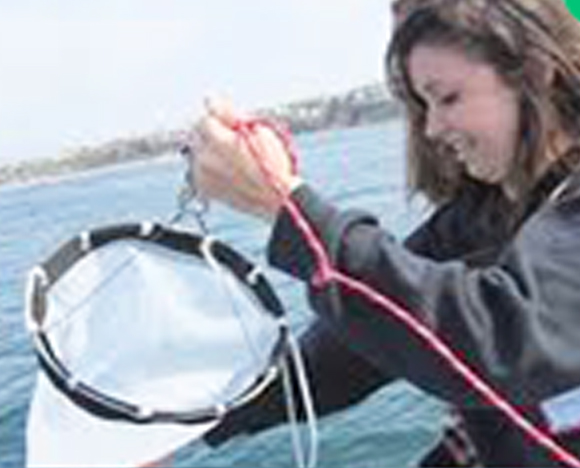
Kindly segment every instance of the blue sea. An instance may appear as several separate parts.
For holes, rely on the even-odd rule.
[[[116,166],[75,175],[23,185],[0,187],[0,466],[4,468],[25,466],[25,420],[37,369],[23,321],[23,300],[26,273],[67,239],[88,228],[119,222],[148,220],[167,221],[175,211],[177,192],[182,181],[184,168],[178,156],[168,155],[159,159]],[[402,239],[426,214],[425,206],[416,200],[409,200],[404,189],[403,124],[397,120],[369,126],[299,135],[296,140],[301,174],[338,206],[364,208],[379,217],[387,229]],[[359,405],[337,414],[319,420],[319,467],[393,467],[414,466],[435,441],[444,415],[444,406],[404,382],[399,382],[381,390]],[[233,439],[218,449],[212,449],[195,440],[176,454],[174,467],[294,467],[289,427],[283,425],[257,435]],[[256,262],[264,264],[264,248],[268,234],[267,226],[219,206],[211,206],[206,218],[211,232]],[[303,286],[269,269],[268,275],[288,310],[293,328],[300,332],[313,317],[305,302]]]

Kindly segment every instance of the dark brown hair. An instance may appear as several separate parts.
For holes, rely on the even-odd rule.
[[[468,179],[463,169],[450,155],[449,148],[428,139],[425,133],[426,107],[414,91],[407,69],[408,57],[415,46],[422,44],[453,47],[474,59],[490,64],[504,81],[519,93],[521,118],[519,146],[509,175],[516,187],[520,196],[524,197],[536,181],[539,168],[545,164],[553,132],[556,128],[574,138],[580,137],[580,24],[567,10],[562,0],[397,0],[392,7],[398,24],[386,55],[386,67],[392,92],[405,104],[408,127],[408,181],[412,190],[422,192],[437,204],[452,198]]]

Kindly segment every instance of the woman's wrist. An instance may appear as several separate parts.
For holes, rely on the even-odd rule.
[[[304,184],[304,180],[297,176],[290,176],[289,178],[280,184],[280,188],[279,195],[277,198],[277,202],[268,211],[268,215],[265,216],[272,222],[276,220],[281,210],[289,197],[291,197],[292,193],[297,190],[300,186]]]
[[[296,190],[304,183],[303,179],[298,176],[292,176],[289,181],[288,186],[288,192],[287,196],[289,196]]]

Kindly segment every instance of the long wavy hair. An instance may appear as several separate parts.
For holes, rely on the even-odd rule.
[[[393,5],[396,22],[395,31],[386,54],[385,64],[391,90],[405,105],[408,131],[408,183],[413,192],[423,192],[432,201],[439,204],[452,198],[470,178],[451,155],[450,149],[426,136],[426,106],[415,92],[408,71],[408,58],[414,47],[420,44],[452,47],[463,52],[470,58],[490,64],[505,82],[519,93],[520,99],[520,135],[518,147],[508,176],[517,189],[519,199],[524,199],[537,180],[539,168],[545,166],[555,128],[576,139],[580,136],[580,24],[567,10],[562,0],[396,0]]]

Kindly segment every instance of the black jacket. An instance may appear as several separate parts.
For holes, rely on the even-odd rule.
[[[304,185],[291,196],[322,240],[338,269],[368,284],[405,306],[440,335],[466,362],[537,424],[552,431],[572,451],[580,455],[580,435],[573,434],[574,424],[580,424],[580,386],[580,175],[556,173],[535,190],[522,223],[515,223],[497,189],[474,183],[452,202],[440,209],[402,245],[396,242],[371,215],[356,211],[341,212]],[[535,445],[496,410],[480,399],[445,363],[396,320],[384,314],[364,300],[330,283],[321,288],[308,286],[310,302],[320,318],[301,340],[319,413],[326,413],[348,406],[395,378],[404,378],[457,407],[482,463],[487,466],[551,466],[555,464],[544,449]],[[308,283],[315,271],[315,260],[287,212],[283,211],[277,220],[269,246],[270,262],[276,267]],[[258,407],[233,416],[207,437],[214,444],[231,432],[258,430],[279,421],[283,415],[277,388],[265,396]]]

